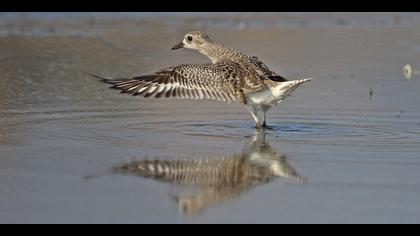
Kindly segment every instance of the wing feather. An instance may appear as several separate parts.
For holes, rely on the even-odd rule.
[[[132,94],[130,95],[137,96],[163,98],[178,98],[201,99],[209,99],[223,101],[230,103],[241,101],[237,98],[236,93],[238,80],[235,76],[240,68],[233,68],[226,69],[227,65],[209,64],[202,65],[183,65],[167,68],[150,75],[139,76],[128,79],[110,79],[92,75],[106,83],[111,84],[111,88],[119,90],[123,93]]]

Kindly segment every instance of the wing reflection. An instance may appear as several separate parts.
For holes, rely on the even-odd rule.
[[[301,184],[306,182],[306,178],[300,176],[294,168],[287,162],[286,157],[275,150],[265,141],[265,134],[262,132],[256,132],[249,142],[245,146],[243,153],[222,158],[196,159],[164,159],[136,161],[116,168],[119,172],[133,174],[149,178],[174,184],[179,187],[185,188],[191,191],[182,191],[174,197],[177,201],[180,209],[184,214],[193,215],[201,212],[208,207],[222,203],[237,198],[242,194],[250,190],[259,185],[265,184],[270,182],[276,178],[281,177],[293,179],[297,183]]]

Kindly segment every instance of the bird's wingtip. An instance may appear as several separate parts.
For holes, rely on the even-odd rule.
[[[82,71],[83,74],[87,75],[96,79],[100,81],[103,81],[104,82],[108,80],[113,79],[111,78],[104,77],[97,75],[87,72]]]

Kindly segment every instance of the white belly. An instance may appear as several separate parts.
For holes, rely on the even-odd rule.
[[[248,103],[255,105],[271,106],[276,105],[281,102],[284,98],[284,97],[277,93],[277,94],[270,89],[267,89],[259,92],[248,94]]]
[[[290,81],[277,83],[273,86],[267,87],[265,90],[258,92],[248,94],[248,101],[251,105],[255,105],[270,106],[276,105],[281,102],[293,91],[300,85],[306,82],[312,80],[309,78],[307,79],[296,80]]]

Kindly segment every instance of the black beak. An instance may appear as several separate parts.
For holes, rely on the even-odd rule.
[[[175,50],[181,48],[185,47],[184,46],[183,42],[180,43],[172,47],[171,50]]]

